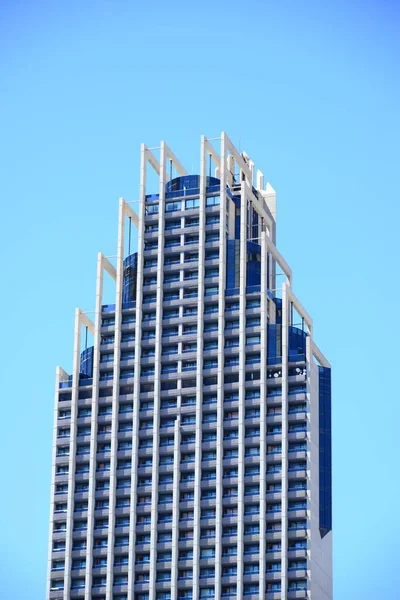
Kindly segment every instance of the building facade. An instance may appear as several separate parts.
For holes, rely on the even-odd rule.
[[[331,404],[330,365],[314,342],[312,320],[292,291],[292,271],[276,247],[276,194],[246,154],[238,152],[225,133],[213,140],[201,137],[199,175],[189,175],[164,141],[158,149],[141,148],[140,197],[136,206],[120,199],[117,260],[98,255],[94,318],[76,309],[72,374],[57,367],[54,418],[54,436],[47,600],[194,600],[230,598],[254,600],[332,599]],[[103,304],[103,277],[115,280],[115,304]],[[146,177],[151,167],[159,177],[159,190],[146,190]],[[132,224],[137,228],[138,248],[131,254],[130,234]],[[83,341],[93,335],[93,346]]]

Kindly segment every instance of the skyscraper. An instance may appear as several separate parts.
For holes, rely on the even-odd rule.
[[[331,467],[331,403],[330,366],[313,339],[312,320],[293,292],[291,269],[276,247],[276,194],[246,154],[238,152],[224,132],[215,140],[201,138],[199,175],[190,175],[163,141],[158,149],[141,148],[140,195],[137,204],[120,200],[116,262],[98,254],[95,317],[76,310],[72,375],[58,367],[56,379],[48,580],[48,600],[188,600],[234,598],[327,600],[332,598]],[[103,304],[103,275],[115,280],[115,304]],[[145,181],[149,167],[159,176],[159,188],[149,193]],[[138,252],[130,253],[132,223],[138,233]],[[93,336],[93,345],[87,345],[87,334]]]

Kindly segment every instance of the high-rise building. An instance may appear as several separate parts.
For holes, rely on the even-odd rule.
[[[76,315],[72,374],[57,368],[47,598],[51,600],[196,600],[230,598],[254,600],[332,599],[331,466],[331,403],[330,366],[313,339],[312,320],[292,291],[292,271],[276,247],[276,194],[246,154],[237,151],[225,133],[215,140],[201,138],[199,175],[190,175],[163,141],[158,149],[141,148],[140,197],[136,205],[120,199],[117,255],[115,260],[98,255],[94,319],[77,308]],[[103,275],[115,280],[115,304],[103,304]],[[150,166],[159,177],[159,188],[147,192],[146,175]],[[132,223],[137,229],[137,252],[130,253]],[[93,345],[88,347],[87,336],[93,336]]]

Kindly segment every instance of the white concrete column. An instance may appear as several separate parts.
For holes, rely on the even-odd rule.
[[[50,598],[50,584],[52,577],[52,564],[53,542],[54,513],[55,495],[56,464],[57,444],[58,420],[59,398],[60,389],[59,388],[60,381],[68,378],[67,374],[58,366],[56,369],[56,377],[54,403],[53,430],[52,468],[51,481],[50,504],[50,515],[48,555],[47,585],[46,594],[47,600]],[[60,553],[60,558],[64,557],[64,553]]]
[[[202,427],[203,375],[203,340],[204,296],[205,224],[206,188],[206,160],[205,137],[202,135],[200,150],[200,188],[199,211],[199,239],[198,262],[198,305],[197,328],[197,360],[196,383],[196,407],[195,472],[194,495],[194,519],[193,542],[193,600],[198,600],[199,594],[199,571],[200,549],[200,526],[201,512],[200,508],[201,494],[201,472],[202,450]]]
[[[135,343],[134,376],[133,413],[132,444],[131,475],[130,516],[129,541],[128,570],[128,600],[134,600],[135,570],[135,555],[137,510],[136,503],[138,452],[138,442],[140,399],[141,342],[142,334],[142,304],[143,282],[143,264],[145,216],[146,188],[146,169],[147,165],[145,144],[142,144],[141,149],[140,176],[140,186],[138,238],[137,278],[135,322]]]
[[[173,505],[172,528],[172,543],[171,547],[172,551],[171,570],[171,600],[177,600],[178,570],[179,540],[179,503],[180,465],[180,442],[181,438],[180,429],[180,416],[178,415],[175,421],[174,428],[174,456],[173,479]]]
[[[77,419],[79,384],[80,360],[80,344],[81,312],[78,307],[75,311],[74,341],[73,362],[72,383],[71,406],[70,437],[69,463],[68,482],[68,502],[67,506],[66,535],[65,565],[64,578],[64,592],[63,594],[64,600],[69,600],[70,596],[71,572],[71,559],[72,545],[74,504],[76,451]]]
[[[243,543],[244,527],[244,477],[245,443],[245,357],[246,335],[246,286],[247,264],[247,205],[246,182],[241,180],[240,230],[240,254],[239,287],[239,399],[238,422],[238,511],[237,538],[237,600],[242,600],[243,594],[243,553],[244,547]]]
[[[264,229],[261,233],[261,308],[260,316],[261,326],[260,343],[261,341],[260,355],[260,464],[260,513],[259,517],[260,527],[259,570],[259,599],[264,600],[266,591],[265,578],[266,580],[266,466],[267,404],[267,351],[268,329],[268,302],[267,291],[268,287],[267,274],[267,263],[268,257],[266,239],[266,233]]]
[[[319,374],[317,365],[313,362],[312,341],[312,333],[309,329],[306,339],[306,366],[307,406],[307,432],[306,437],[308,449],[306,453],[307,467],[307,547],[307,560],[309,566],[307,570],[307,600],[314,600],[314,595],[311,588],[312,578],[312,567],[314,559],[313,552],[313,540],[311,534],[310,523],[318,523],[318,527],[314,525],[314,535],[317,548],[320,541],[319,526],[319,489],[320,485],[319,476]],[[312,399],[313,391],[311,387],[311,377],[318,378],[318,403],[314,402],[312,406]],[[327,555],[323,552],[319,552],[317,558],[318,562],[322,554],[324,562]],[[314,436],[317,439],[312,439],[312,432],[316,432]],[[314,421],[310,421],[312,413],[314,417]],[[327,576],[325,581],[329,581]],[[315,385],[313,378],[313,387]]]
[[[107,571],[106,600],[112,600],[114,557],[115,513],[116,484],[117,476],[118,425],[119,405],[120,369],[120,352],[122,308],[123,271],[124,249],[125,209],[125,201],[120,197],[119,206],[118,235],[116,273],[115,325],[114,342],[114,361],[113,372],[112,405],[111,442],[110,473],[109,506],[108,544],[107,557]]]
[[[159,454],[160,390],[161,360],[162,328],[163,279],[164,271],[164,237],[165,215],[166,152],[165,143],[161,141],[160,156],[159,219],[158,242],[157,283],[156,310],[155,346],[154,369],[154,400],[153,423],[153,445],[152,470],[151,526],[150,547],[149,590],[149,600],[155,600],[156,594],[156,560],[158,505],[158,468]]]
[[[219,249],[219,291],[218,314],[218,370],[217,393],[217,431],[216,454],[216,509],[215,532],[215,599],[219,600],[221,596],[221,577],[222,531],[222,497],[223,475],[223,413],[224,391],[224,380],[225,308],[226,268],[226,238],[225,231],[226,209],[226,137],[224,131],[221,135],[220,166],[220,212],[219,235],[220,242]]]
[[[281,596],[282,600],[287,600],[287,562],[288,540],[288,440],[288,354],[289,314],[288,287],[288,283],[284,282],[282,286],[282,435],[281,433],[282,444],[281,501]]]
[[[85,584],[85,600],[91,600],[93,556],[93,541],[95,501],[96,481],[96,464],[97,442],[98,408],[100,359],[101,330],[102,308],[103,282],[103,255],[99,252],[97,263],[96,290],[95,326],[94,337],[93,370],[92,400],[91,409],[91,435],[90,444],[89,477],[88,508],[87,517],[87,540],[86,561]]]

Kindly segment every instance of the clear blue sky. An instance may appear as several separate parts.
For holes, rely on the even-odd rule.
[[[188,167],[197,171],[200,133],[216,137],[222,129],[254,159],[278,193],[278,246],[294,270],[294,289],[314,319],[316,340],[333,364],[334,440],[334,580],[336,600],[394,600],[400,597],[398,579],[399,499],[400,487],[397,438],[400,416],[398,387],[397,321],[399,286],[399,205],[400,71],[399,4],[394,0],[261,1],[200,2],[76,1],[0,1],[0,244],[2,275],[1,415],[2,492],[0,498],[0,597],[9,600],[43,600],[45,593],[55,365],[71,369],[74,308],[94,309],[96,253],[115,254],[118,197],[138,198],[139,142],[155,145],[164,138]]]

